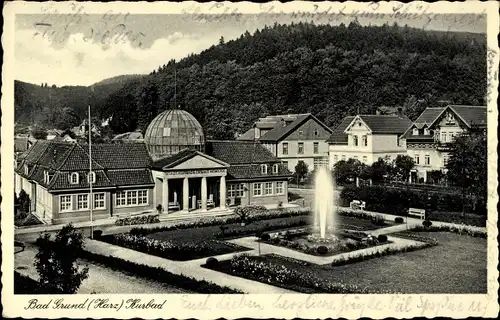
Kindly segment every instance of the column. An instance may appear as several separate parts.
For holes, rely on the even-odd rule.
[[[189,182],[187,176],[183,181],[183,205],[182,210],[185,211],[189,211]]]
[[[169,192],[168,179],[166,178],[163,179],[162,188],[162,202],[163,212],[168,214],[169,202],[168,195],[169,197]]]
[[[201,196],[202,210],[205,211],[207,210],[207,184],[206,177],[202,177],[201,184]]]
[[[225,176],[221,176],[220,181],[220,209],[225,209],[226,207],[226,185]]]

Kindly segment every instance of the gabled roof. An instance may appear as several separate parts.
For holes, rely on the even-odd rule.
[[[196,150],[188,149],[187,148],[180,151],[179,153],[159,159],[155,161],[152,165],[152,169],[157,170],[165,170],[176,167],[178,165],[196,156],[200,156],[208,159],[224,167],[229,167],[228,164],[220,160]]]
[[[327,141],[328,143],[333,144],[347,144],[348,142],[348,137],[344,132],[347,128],[352,122],[355,117],[356,116],[346,116],[342,121],[335,129],[332,134]]]
[[[254,125],[254,127],[265,129],[270,129],[268,132],[260,136],[259,141],[268,142],[278,142],[284,139],[301,125],[311,118],[318,123],[329,132],[332,133],[331,129],[310,113],[298,114],[276,115],[260,118]],[[241,135],[237,140],[255,140],[254,128],[251,128]],[[286,125],[281,124],[283,119]]]
[[[272,153],[258,142],[231,140],[213,140],[207,142],[205,149],[206,153],[231,165],[242,164],[276,163],[281,161],[272,154]]]

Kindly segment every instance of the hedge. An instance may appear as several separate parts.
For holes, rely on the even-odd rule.
[[[147,224],[158,223],[160,222],[158,214],[147,214],[149,215],[144,215],[133,217],[129,217],[118,219],[115,221],[115,225],[120,226],[128,225],[143,224]]]
[[[398,215],[406,215],[409,207],[420,208],[426,208],[427,201],[427,197],[431,196],[430,205],[431,211],[457,212],[461,212],[463,208],[462,203],[462,196],[455,194],[446,194],[431,192],[428,193],[409,189],[388,188],[381,186],[373,186],[347,186],[342,189],[340,196],[340,200],[341,206],[347,207],[354,200],[361,200],[366,202],[366,210]],[[477,214],[486,215],[486,201],[479,201],[474,211]],[[473,208],[465,207],[470,212]]]
[[[224,286],[220,286],[212,282],[204,280],[200,280],[180,274],[175,274],[161,268],[139,264],[119,258],[111,256],[106,256],[89,252],[85,250],[81,252],[81,258],[97,263],[102,264],[114,270],[130,272],[138,276],[159,282],[163,282],[177,287],[199,293],[204,293],[208,294],[215,293],[223,294],[228,293],[243,293],[243,292]]]

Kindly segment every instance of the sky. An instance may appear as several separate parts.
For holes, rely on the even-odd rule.
[[[222,36],[227,41],[238,37],[247,31],[253,34],[256,30],[275,23],[287,24],[300,21],[310,21],[311,18],[294,17],[290,15],[251,15],[229,16],[223,19],[205,19],[195,15],[137,14],[112,16],[100,15],[60,15],[24,14],[15,16],[15,79],[36,84],[47,83],[51,85],[89,85],[110,77],[126,74],[147,74],[172,59],[179,59],[216,45]],[[431,20],[426,18],[418,19],[398,19],[397,24],[431,30],[485,33],[486,27],[485,19],[476,20],[473,16],[466,19],[433,16]],[[332,16],[314,19],[315,24],[349,24],[354,18],[349,16]],[[379,19],[378,18],[357,18],[361,25],[380,25],[384,23],[393,24],[396,20],[389,18]]]

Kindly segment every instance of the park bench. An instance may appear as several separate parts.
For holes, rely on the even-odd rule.
[[[350,202],[350,208],[354,210],[364,210],[366,206],[366,201],[354,200]]]
[[[411,217],[416,217],[422,220],[425,220],[425,209],[409,208],[408,212],[408,216]]]

